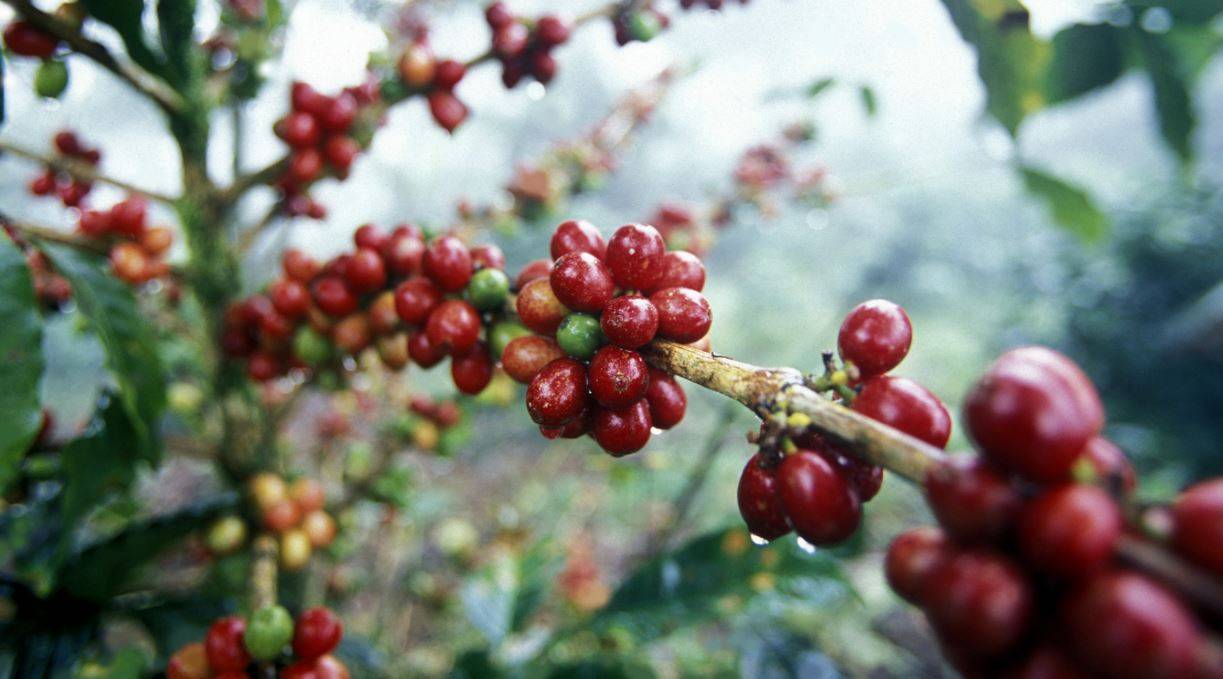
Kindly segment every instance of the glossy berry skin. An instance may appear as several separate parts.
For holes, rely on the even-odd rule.
[[[649,380],[649,374],[646,363],[637,352],[613,346],[605,346],[595,353],[588,368],[588,381],[591,392],[599,404],[607,408],[618,408],[625,407],[645,397]]]
[[[950,556],[928,575],[923,599],[927,615],[941,639],[954,643],[956,647],[978,657],[995,657],[1013,649],[1026,635],[1035,602],[1032,587],[1017,564],[1001,554],[985,551],[969,551]]]
[[[333,136],[327,140],[323,148],[323,154],[327,162],[336,170],[338,175],[342,178],[346,176],[361,149],[360,144],[352,138],[347,136]]]
[[[347,281],[353,290],[360,293],[371,292],[384,286],[386,282],[386,273],[382,257],[377,250],[360,246],[352,254],[345,271]]]
[[[496,359],[500,359],[509,343],[516,338],[532,335],[531,331],[521,324],[511,321],[501,321],[496,323],[489,329],[488,334],[491,355]]]
[[[329,608],[317,607],[305,611],[297,618],[292,641],[293,653],[302,659],[313,659],[331,652],[339,643],[343,634],[343,628],[340,620]]]
[[[601,260],[605,257],[607,246],[602,236],[592,224],[584,220],[568,220],[558,225],[550,241],[550,253],[554,261],[564,255],[573,252],[586,252]]]
[[[958,542],[966,544],[986,544],[999,542],[1012,531],[1023,501],[1010,482],[988,467],[980,458],[952,457],[931,469],[924,480],[928,504],[944,530]]]
[[[287,278],[291,279],[304,284],[309,284],[319,271],[319,265],[314,259],[300,250],[290,248],[285,251],[282,257],[282,267]]]
[[[921,605],[928,578],[939,566],[951,556],[954,548],[943,531],[933,526],[922,526],[905,531],[892,540],[886,554],[884,569],[888,584],[896,593],[910,603]]]
[[[300,111],[294,111],[287,115],[279,128],[282,137],[287,144],[296,149],[302,149],[316,146],[321,139],[321,131],[317,119],[308,113]]]
[[[652,423],[648,403],[642,399],[626,407],[617,409],[599,408],[595,412],[592,425],[592,432],[595,439],[604,450],[616,458],[633,453],[644,447],[650,439]]]
[[[350,674],[346,667],[332,655],[325,655],[315,659],[299,661],[285,668],[280,675],[280,679],[350,679]]]
[[[1133,679],[1168,679],[1190,677],[1201,638],[1192,614],[1174,595],[1155,582],[1137,573],[1117,571],[1096,576],[1065,600],[1061,609],[1068,651],[1072,653],[1079,666],[1094,675]]]
[[[916,382],[908,378],[891,376],[878,376],[866,380],[852,405],[853,410],[939,448],[945,448],[951,433],[951,418],[945,406],[935,395]]]
[[[470,253],[458,238],[451,236],[444,236],[433,241],[425,251],[422,261],[423,272],[444,292],[458,292],[468,284],[473,272],[473,266]]]
[[[452,355],[463,354],[473,347],[478,339],[481,326],[479,314],[470,304],[463,300],[451,299],[440,303],[429,316],[424,329],[429,340],[435,346],[447,348]]]
[[[840,449],[825,442],[820,447],[812,448],[835,467],[842,476],[849,481],[851,486],[857,491],[860,501],[864,503],[873,498],[881,488],[884,474],[882,468],[846,454]]]
[[[505,256],[501,248],[493,244],[481,244],[470,249],[470,253],[474,264],[479,268],[504,270],[505,266]]]
[[[280,361],[275,355],[262,351],[258,351],[250,355],[247,365],[247,372],[249,377],[256,381],[266,381],[274,378],[280,374],[282,367]]]
[[[564,356],[563,350],[550,338],[532,335],[513,339],[506,346],[501,358],[506,373],[514,380],[527,385],[541,369],[549,363]]]
[[[358,300],[343,280],[336,276],[325,276],[315,281],[312,287],[312,294],[315,302],[320,309],[330,316],[337,317],[347,316],[357,309]]]
[[[699,292],[703,290],[706,280],[706,270],[700,259],[691,253],[684,251],[669,251],[663,256],[662,273],[649,293],[669,287],[681,287],[691,289]]]
[[[242,670],[252,661],[243,643],[243,638],[246,628],[245,620],[237,615],[219,619],[210,626],[206,635],[204,644],[208,663],[212,670],[218,672]]]
[[[426,369],[433,367],[442,361],[447,355],[447,350],[445,346],[437,345],[430,341],[425,331],[421,331],[409,334],[408,345],[408,350],[411,360]]]
[[[559,300],[552,289],[548,278],[538,278],[530,281],[520,290],[516,300],[516,310],[524,325],[538,333],[546,335],[554,334],[561,323],[570,312]]]
[[[293,280],[281,280],[273,284],[269,289],[269,297],[277,312],[285,317],[294,319],[305,315],[309,308],[311,300],[308,289],[302,284]]]
[[[612,299],[606,304],[600,317],[600,325],[608,341],[623,348],[634,349],[651,341],[657,332],[659,323],[658,311],[648,299],[637,295],[623,295]]]
[[[486,268],[478,271],[472,276],[465,291],[466,298],[478,309],[485,311],[497,310],[504,304],[509,292],[509,280],[505,273],[497,269]]]
[[[244,637],[244,643],[249,653],[257,660],[271,660],[280,655],[283,648],[291,641],[293,634],[293,621],[286,609],[276,604],[257,609],[250,617]]]
[[[409,279],[399,284],[394,291],[394,301],[396,311],[402,321],[408,325],[420,325],[428,319],[431,312],[441,303],[442,293],[427,277],[418,276]]]
[[[376,335],[386,335],[394,332],[401,326],[401,320],[396,309],[394,292],[390,290],[382,290],[369,304],[367,314],[371,331]]]
[[[861,506],[856,492],[827,460],[811,450],[801,449],[786,456],[777,471],[780,498],[795,532],[806,541],[817,546],[826,546],[844,541],[857,530],[861,517]]]
[[[590,359],[602,344],[604,339],[598,321],[591,315],[575,313],[567,315],[558,328],[556,334],[556,340],[561,349],[571,356],[582,359]]]
[[[1186,490],[1175,500],[1172,508],[1173,524],[1172,543],[1176,550],[1190,559],[1218,574],[1223,574],[1223,478],[1200,482]]]
[[[9,51],[16,55],[46,59],[54,55],[59,43],[58,39],[27,22],[23,20],[14,20],[7,25],[3,33],[4,42]]]
[[[580,415],[587,406],[587,382],[585,366],[572,358],[561,358],[553,361],[540,370],[531,381],[526,392],[526,401],[528,412],[535,423],[547,426],[561,426]]]
[[[553,260],[545,259],[538,259],[530,262],[522,268],[515,280],[514,285],[514,290],[521,290],[531,281],[540,278],[548,278],[553,267]]]
[[[167,679],[210,679],[212,672],[208,663],[204,644],[200,642],[194,642],[179,649],[170,657],[166,670]]]
[[[605,259],[617,286],[626,290],[648,290],[655,286],[663,271],[665,244],[659,232],[652,226],[637,224],[629,224],[619,228],[608,243]]]
[[[706,336],[712,324],[712,315],[708,301],[701,293],[685,288],[673,287],[658,291],[650,296],[650,302],[657,308],[659,319],[658,336],[682,343],[696,342]]]
[[[552,289],[560,303],[574,311],[599,312],[611,300],[615,290],[615,285],[610,270],[603,262],[587,252],[574,252],[563,255],[556,261],[549,277]]]
[[[886,300],[876,299],[861,303],[846,315],[838,335],[838,347],[842,359],[853,364],[864,378],[885,373],[900,363],[909,351],[912,339],[912,326],[907,314],[899,305]]]
[[[413,235],[404,234],[392,236],[383,250],[387,265],[392,273],[397,276],[410,276],[420,272],[422,264],[425,247],[423,240]]]
[[[489,383],[492,377],[494,364],[486,344],[478,341],[472,348],[461,354],[457,354],[452,358],[451,373],[453,381],[460,392],[471,395],[480,394]]]
[[[446,90],[452,90],[462,80],[466,73],[466,68],[463,63],[453,60],[449,59],[438,61],[435,66],[435,71],[433,82],[435,87]]]
[[[442,128],[451,133],[464,122],[468,115],[468,107],[452,93],[444,90],[435,90],[430,92],[427,98],[430,111],[434,119]]]
[[[778,492],[775,469],[762,467],[763,457],[758,451],[745,465],[738,484],[737,497],[740,513],[751,534],[769,542],[792,531]]]
[[[1120,493],[1128,493],[1134,491],[1137,485],[1137,477],[1134,469],[1124,452],[1106,437],[1096,436],[1089,441],[1081,454],[1079,463],[1085,460],[1092,468],[1099,482],[1107,488]]]
[[[354,231],[353,238],[354,245],[359,248],[368,248],[380,252],[384,250],[389,243],[391,237],[389,233],[377,225],[371,223],[367,223],[360,226]]]
[[[646,392],[646,398],[649,404],[653,426],[663,430],[669,429],[679,423],[684,417],[686,410],[686,394],[672,375],[651,366],[649,370],[649,379]]]
[[[1026,347],[1007,352],[994,362],[966,397],[964,412],[967,431],[983,455],[999,466],[1038,482],[1055,482],[1065,478],[1084,447],[1101,429],[1104,419],[1103,407],[1089,378],[1071,361],[1063,355],[1043,347]]]
[[[1124,527],[1121,510],[1107,492],[1095,486],[1068,484],[1047,490],[1024,505],[1019,524],[1019,543],[1025,561],[1039,571],[1060,578],[1075,579],[1085,577],[1102,569],[1110,560]]]

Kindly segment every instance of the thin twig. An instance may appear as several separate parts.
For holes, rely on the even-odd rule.
[[[102,174],[90,164],[61,155],[44,155],[5,140],[0,140],[0,152],[7,153],[54,168],[55,170],[64,172],[80,180],[91,183],[101,183],[110,185],[132,194],[138,194],[165,204],[174,205],[178,199],[168,195],[135,186],[126,182]]]
[[[241,234],[238,238],[235,250],[240,256],[251,250],[259,235],[277,222],[282,215],[284,205],[283,201],[276,201],[259,221]]]
[[[107,253],[110,249],[104,242],[64,231],[50,227],[12,219],[0,213],[0,224],[14,229],[32,240],[52,242],[98,253]]]

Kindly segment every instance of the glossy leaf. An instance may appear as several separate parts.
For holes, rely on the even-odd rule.
[[[43,324],[34,290],[31,272],[21,251],[6,235],[0,235],[0,318],[4,319],[4,331],[0,335],[0,451],[0,491],[14,479],[20,461],[38,434],[43,420],[38,389],[45,366],[42,346]]]
[[[153,333],[138,308],[131,289],[108,273],[104,259],[60,245],[46,244],[45,251],[59,272],[70,281],[80,312],[88,321],[101,341],[107,355],[107,366],[118,384],[121,400],[131,419],[136,435],[136,450],[142,458],[154,462],[160,458],[160,444],[155,435],[156,427],[165,405],[165,380]]]
[[[61,451],[61,460],[64,483],[61,520],[64,526],[76,527],[89,512],[114,492],[127,489],[135,478],[141,459],[138,453],[139,435],[128,410],[119,398],[105,393],[100,399],[98,410],[80,437],[67,444]],[[68,546],[74,535],[70,532],[64,536],[61,554],[67,555]]]
[[[1197,120],[1193,110],[1187,75],[1177,55],[1163,37],[1142,31],[1134,31],[1151,82],[1155,106],[1161,133],[1165,141],[1184,163],[1191,161],[1193,156],[1191,137]]]
[[[1076,24],[1060,31],[1053,38],[1053,53],[1047,80],[1047,91],[1051,104],[1072,99],[1112,83],[1125,71],[1126,63],[1124,36],[1122,30],[1107,24]]]
[[[1042,171],[1029,167],[1020,168],[1026,190],[1046,204],[1051,211],[1054,221],[1059,225],[1085,242],[1094,242],[1106,235],[1109,229],[1109,220],[1094,203],[1089,194],[1081,188]]]

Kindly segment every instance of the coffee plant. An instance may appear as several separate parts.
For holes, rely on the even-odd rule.
[[[1223,678],[1223,478],[1197,478],[1155,500],[1110,427],[1105,394],[1080,366],[1107,375],[1081,315],[1071,324],[1084,355],[1031,344],[1005,350],[969,385],[957,418],[935,391],[902,373],[935,346],[900,304],[875,295],[847,310],[834,337],[814,325],[770,343],[806,347],[805,370],[759,367],[718,353],[731,279],[716,263],[717,245],[793,209],[820,214],[843,199],[829,168],[803,157],[820,139],[814,123],[803,119],[741,152],[725,185],[705,199],[632,205],[632,214],[580,216],[651,125],[655,110],[692,67],[672,66],[617,101],[588,131],[522,161],[496,198],[460,201],[444,224],[403,210],[400,222],[350,224],[324,258],[276,238],[277,231],[327,221],[330,194],[362,208],[347,184],[397,111],[421,106],[449,140],[482,114],[474,74],[491,67],[504,87],[546,97],[581,33],[597,31],[629,51],[703,10],[713,21],[736,22],[755,2],[628,0],[534,13],[502,0],[480,7],[478,53],[452,56],[434,48],[443,3],[370,4],[387,37],[358,81],[329,91],[297,78],[272,91],[294,3],[270,0],[5,1],[4,68],[20,67],[40,102],[64,97],[78,68],[134,93],[158,111],[181,162],[181,188],[164,194],[112,176],[106,164],[142,149],[97,147],[88,128],[57,130],[50,140],[0,140],[0,152],[29,166],[10,182],[67,221],[53,226],[0,209],[0,303],[5,321],[0,357],[0,673],[11,677],[326,678],[417,675],[484,676],[653,675],[650,641],[757,603],[747,626],[767,654],[686,666],[683,673],[816,676],[830,660],[756,608],[831,605],[856,587],[841,563],[869,570],[923,615],[890,635],[933,677],[948,667],[967,677]],[[1187,173],[1193,171],[1194,77],[1217,51],[1221,3],[1120,1],[1044,39],[1019,1],[943,0],[950,24],[975,52],[987,113],[1015,142],[1030,115],[1102,88],[1135,69],[1152,82],[1160,134]],[[591,509],[607,513],[634,457],[652,472],[664,446],[692,447],[684,431],[709,439],[666,515],[638,536],[602,530]],[[1007,163],[1057,224],[1086,242],[1106,237],[1109,221],[1087,191],[1019,159]],[[736,491],[742,525],[685,535],[716,456],[751,413]],[[79,354],[102,353],[96,400],[83,422],[41,386]],[[888,478],[913,484],[925,503],[873,561],[865,545]],[[427,492],[436,485],[464,488],[471,503],[512,491],[527,499],[478,528]],[[261,96],[284,111],[260,134],[278,141],[275,160],[253,167],[243,161],[246,110]],[[605,470],[609,488],[578,487],[564,509],[547,505],[586,437],[607,455],[580,461]],[[1195,384],[1193,363],[1143,364],[1152,353],[1130,348],[1115,361],[1153,393],[1169,394],[1160,368],[1175,365],[1175,385]],[[819,298],[821,290],[780,289],[771,262],[746,273],[775,287],[749,302],[761,317],[782,297]],[[577,527],[564,547],[534,538],[532,525],[568,512]],[[217,180],[217,115],[232,115],[232,179]],[[1149,311],[1185,301],[1176,291],[1129,302],[1164,276],[1146,276],[1126,304]],[[841,83],[828,77],[785,97],[808,103]],[[524,469],[497,460],[514,446],[542,452]],[[652,506],[616,504],[633,533]],[[855,86],[867,118],[879,107],[871,87]],[[1218,277],[1192,269],[1195,296]],[[95,395],[89,376],[75,375],[72,387]],[[718,397],[730,403],[710,421],[707,406]],[[248,208],[256,195],[267,200],[254,221]]]

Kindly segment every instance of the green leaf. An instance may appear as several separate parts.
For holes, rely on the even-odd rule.
[[[1165,141],[1184,163],[1191,163],[1193,156],[1191,137],[1196,121],[1192,105],[1188,79],[1181,61],[1162,36],[1137,30],[1134,31],[1153,90],[1155,108],[1159,121],[1160,131]]]
[[[4,331],[0,335],[0,492],[15,478],[19,462],[38,434],[43,419],[39,396],[39,387],[45,364],[42,348],[43,325],[30,271],[22,252],[6,234],[0,237],[0,317],[4,323]]]
[[[1017,0],[941,0],[962,38],[973,46],[977,54],[977,71],[986,91],[986,107],[989,114],[997,120],[1014,136],[1025,116],[1045,106],[1043,87],[1044,72],[1051,56],[1051,45],[1035,38],[1029,30],[1027,9]]]
[[[831,77],[824,77],[814,82],[806,88],[805,94],[809,98],[814,99],[829,90],[837,81]]]
[[[1072,99],[1112,83],[1124,72],[1126,59],[1122,30],[1107,24],[1076,24],[1060,31],[1053,38],[1053,54],[1047,78],[1046,90],[1050,102],[1055,103]]]
[[[877,96],[873,88],[867,85],[861,85],[859,88],[859,95],[866,115],[873,118],[877,113],[878,105]]]
[[[1218,0],[1130,0],[1127,4],[1137,12],[1156,7],[1167,10],[1176,21],[1200,24],[1209,22],[1216,16],[1223,12],[1223,3]]]
[[[1029,167],[1020,167],[1025,189],[1044,202],[1049,208],[1056,223],[1085,242],[1096,242],[1109,232],[1109,220],[1094,203],[1089,194],[1081,188],[1042,171]]]
[[[5,75],[5,60],[2,52],[0,52],[0,127],[5,122],[6,116],[5,84],[6,80]]]
[[[79,549],[65,564],[60,580],[62,587],[76,596],[101,603],[115,595],[137,567],[147,562],[173,544],[192,534],[203,530],[220,516],[237,510],[239,503],[237,494],[230,492],[199,500],[173,512],[130,524],[117,534]]]
[[[718,604],[727,597],[747,598],[760,589],[784,584],[784,580],[803,577],[830,580],[850,591],[848,583],[836,559],[826,553],[807,554],[791,539],[779,540],[763,548],[753,547],[744,529],[736,527],[700,535],[677,550],[647,563],[634,572],[616,589],[607,605],[597,613],[593,622],[597,624],[623,623],[638,626],[659,626],[673,628],[718,614]]]
[[[82,0],[90,18],[103,22],[116,30],[123,42],[127,53],[131,60],[146,70],[163,77],[167,75],[164,61],[161,55],[153,51],[146,41],[143,23],[144,0]]]
[[[167,69],[173,80],[181,88],[194,80],[199,70],[199,51],[195,43],[193,34],[196,5],[195,0],[158,0],[156,9],[161,46],[167,60]]]
[[[136,433],[137,452],[145,459],[156,463],[160,456],[160,444],[154,433],[165,404],[165,379],[152,332],[139,310],[130,288],[109,274],[102,258],[85,254],[66,246],[47,243],[43,248],[59,272],[70,281],[76,301],[82,314],[89,322],[101,341],[107,356],[107,364],[118,385],[122,402],[127,409]]]

